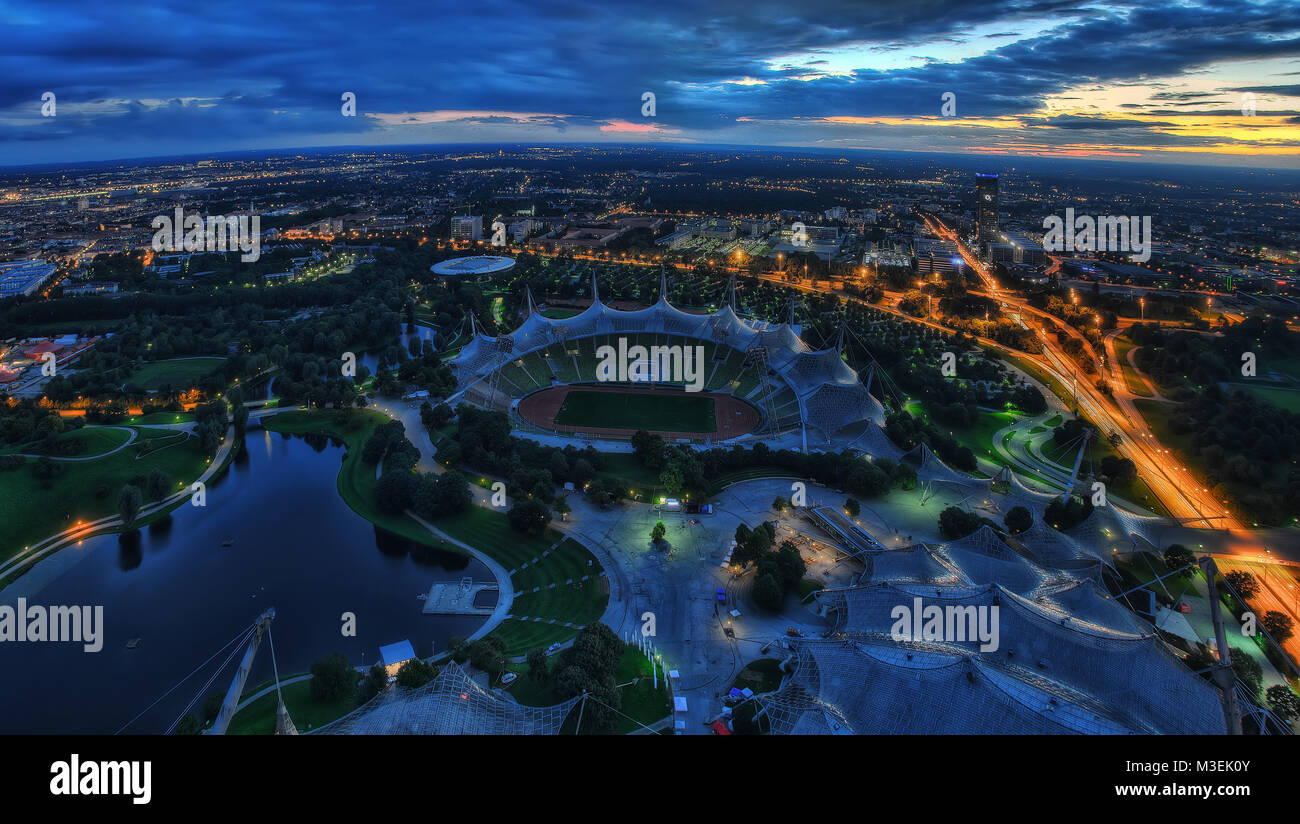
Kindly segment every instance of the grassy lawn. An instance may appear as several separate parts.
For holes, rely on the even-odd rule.
[[[505,515],[479,507],[473,507],[463,513],[436,521],[436,525],[450,535],[487,553],[509,570],[517,595],[510,613],[520,617],[506,620],[493,632],[506,640],[508,656],[523,655],[532,649],[563,641],[575,636],[581,626],[599,619],[608,604],[608,584],[602,577],[603,567],[581,544],[551,529],[541,536],[522,535],[511,529]],[[537,618],[542,621],[524,620],[519,618]],[[573,622],[573,627],[562,626]]]
[[[976,421],[971,425],[964,427],[950,425],[941,421],[931,420],[921,404],[914,402],[908,406],[920,408],[924,419],[933,423],[940,431],[948,434],[962,445],[967,447],[977,456],[1001,465],[1006,463],[993,449],[994,436],[997,431],[1016,422],[1020,418],[1016,414],[1005,412],[989,412],[978,409]]]
[[[1124,336],[1116,336],[1115,341],[1116,356],[1119,360],[1126,386],[1131,393],[1140,397],[1148,398],[1152,396],[1145,383],[1131,365],[1128,359],[1128,353],[1135,348],[1134,344]]]
[[[193,422],[196,417],[194,412],[153,412],[142,415],[129,417],[125,423],[132,425],[157,425]]]
[[[795,589],[796,596],[802,601],[814,592],[820,591],[825,588],[824,582],[809,578],[803,578],[799,583]]]
[[[584,310],[579,309],[563,308],[548,308],[542,312],[544,317],[554,319],[563,319],[576,316]]]
[[[1132,561],[1116,561],[1115,565],[1125,582],[1125,591],[1143,584],[1156,593],[1157,601],[1167,606],[1172,606],[1175,598],[1189,599],[1202,597],[1197,591],[1188,585],[1197,573],[1189,570],[1153,583],[1154,579],[1159,575],[1164,575],[1169,571],[1160,559],[1145,553],[1137,553]],[[1143,603],[1135,598],[1134,603]]]
[[[1050,375],[1036,364],[1022,357],[1008,353],[1000,352],[1000,356],[1005,360],[1011,362],[1020,370],[1033,377],[1055,394],[1059,398],[1068,404],[1073,395],[1065,385]]]
[[[737,676],[731,686],[741,690],[748,688],[757,693],[771,692],[779,689],[783,674],[780,669],[780,663],[777,659],[769,658],[761,658],[749,663]]]
[[[667,391],[654,394],[627,393],[612,391],[573,390],[568,393],[562,406],[556,416],[555,423],[566,426],[622,428],[680,432],[715,432],[714,399],[693,393]]]
[[[119,447],[127,441],[130,436],[128,431],[120,428],[96,426],[92,425],[64,432],[59,437],[59,441],[63,442],[75,440],[81,443],[82,447],[75,452],[63,453],[51,453],[41,447],[41,442],[32,442],[0,449],[0,454],[24,453],[33,454],[55,454],[60,457],[89,457],[101,455]]]
[[[1300,391],[1292,389],[1274,388],[1239,383],[1232,384],[1233,388],[1242,388],[1260,398],[1282,409],[1295,413],[1300,413]]]
[[[658,689],[654,685],[650,663],[637,648],[629,645],[625,649],[615,674],[615,682],[620,685],[621,706],[613,728],[606,730],[597,730],[584,719],[580,734],[599,734],[624,735],[658,722],[670,714],[668,691],[664,674],[661,669],[658,674]],[[561,730],[562,734],[573,734],[577,729],[578,712],[570,714]]]
[[[180,387],[197,380],[220,368],[226,359],[219,357],[196,357],[158,361],[145,363],[128,378],[128,382],[146,389],[157,389],[169,384],[175,387]]]
[[[335,702],[320,702],[311,696],[311,680],[305,680],[281,687],[286,708],[296,728],[302,733],[316,729],[348,713],[357,706],[354,695]],[[232,718],[227,733],[233,735],[245,734],[258,735],[270,735],[274,733],[277,696],[273,690],[252,702]]]
[[[27,459],[16,469],[0,472],[0,523],[4,524],[3,537],[0,541],[0,558],[7,558],[79,521],[90,521],[116,514],[117,495],[122,486],[132,483],[144,490],[147,476],[154,467],[165,472],[178,488],[201,475],[210,459],[199,447],[197,437],[179,437],[175,431],[140,429],[136,442],[132,446],[98,460],[55,463],[62,470],[57,477],[41,480],[34,475],[35,459]],[[36,501],[48,502],[43,506],[33,506]]]
[[[773,466],[771,467],[753,467],[720,473],[712,482],[714,490],[720,490],[725,486],[743,481],[766,477],[782,477],[790,475],[790,471],[780,467]]]
[[[1139,477],[1128,483],[1109,485],[1108,491],[1137,506],[1144,507],[1156,515],[1168,516],[1169,512],[1160,502],[1145,480]],[[1123,457],[1104,437],[1094,436],[1089,442],[1085,455],[1085,460],[1092,468],[1099,468],[1101,461],[1108,456]],[[1068,471],[1072,465],[1077,449],[1077,443],[1070,452],[1066,452],[1049,440],[1044,445],[1044,455],[1056,461]],[[1084,419],[1094,430],[1101,431],[1090,419]],[[1138,399],[1134,402],[1140,405],[1148,402]]]

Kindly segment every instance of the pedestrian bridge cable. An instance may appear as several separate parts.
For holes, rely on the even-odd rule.
[[[195,674],[205,667],[223,651],[233,644],[238,644],[248,639],[254,628],[250,626],[220,648],[209,658],[202,663],[191,672],[175,684],[141,712],[117,730],[114,734],[120,734],[127,728],[169,695]]]
[[[184,718],[193,708],[221,673],[240,651],[243,645],[242,643],[232,648],[226,658],[213,672],[209,678],[195,693],[188,705],[179,713],[177,717],[167,729],[164,734],[171,734]]]

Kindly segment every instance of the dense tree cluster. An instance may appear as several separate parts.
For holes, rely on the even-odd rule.
[[[742,523],[736,531],[737,547],[732,556],[733,562],[743,564],[754,562],[755,568],[752,589],[753,600],[762,608],[774,611],[781,609],[787,592],[794,590],[806,574],[806,565],[797,547],[788,541],[783,543],[776,551],[772,550],[775,533],[772,522],[763,522],[752,530]]]
[[[889,415],[886,420],[886,433],[893,442],[905,451],[924,443],[942,460],[950,466],[969,472],[975,471],[978,465],[973,452],[954,438],[943,433],[934,424],[926,422],[903,410]]]
[[[412,509],[423,518],[443,517],[465,511],[471,503],[472,497],[467,479],[458,472],[450,471],[440,474],[422,473],[415,470],[420,457],[418,449],[406,438],[404,425],[400,421],[390,420],[376,427],[363,445],[361,459],[366,464],[382,464],[382,471],[375,487],[376,504],[386,514],[396,514]]]
[[[587,703],[583,714],[589,717],[597,729],[609,729],[615,722],[622,704],[615,676],[626,646],[614,631],[602,623],[592,623],[583,628],[576,637],[571,646],[560,653],[552,675],[556,690],[565,698],[586,693],[597,700]]]
[[[1061,531],[1066,531],[1083,522],[1093,511],[1093,505],[1090,499],[1071,494],[1064,502],[1060,497],[1053,498],[1046,506],[1043,518],[1044,522]]]
[[[81,419],[64,419],[53,409],[41,407],[35,400],[28,398],[0,404],[0,445],[20,445],[35,441],[44,442],[40,451],[58,454],[56,445],[62,433],[82,425]]]
[[[938,520],[939,529],[944,538],[951,540],[957,540],[974,532],[987,523],[996,528],[996,525],[975,513],[967,511],[955,506],[949,506],[940,513]]]
[[[456,407],[457,428],[450,435],[450,442],[439,447],[439,460],[452,465],[459,464],[474,470],[504,478],[509,496],[520,499],[529,497],[548,504],[553,501],[556,486],[570,481],[579,489],[592,480],[604,464],[603,455],[593,448],[579,449],[570,445],[563,448],[545,446],[533,441],[511,436],[510,422],[505,414],[461,404]],[[592,484],[601,492],[605,492],[603,484]],[[619,495],[616,488],[608,494]]]
[[[1289,329],[1283,316],[1268,318],[1250,317],[1237,324],[1225,323],[1218,328],[1220,335],[1210,336],[1179,330],[1167,330],[1155,324],[1134,324],[1126,334],[1139,347],[1133,355],[1136,365],[1162,385],[1194,389],[1218,383],[1242,380],[1243,353],[1253,353],[1261,373],[1267,371],[1270,363],[1288,361],[1300,355],[1300,334]]]
[[[1191,461],[1206,477],[1216,499],[1229,501],[1261,523],[1276,525],[1300,516],[1300,469],[1295,463],[1300,453],[1300,415],[1279,409],[1245,392],[1225,392],[1214,385],[1181,405],[1169,421],[1170,430],[1184,438]]]

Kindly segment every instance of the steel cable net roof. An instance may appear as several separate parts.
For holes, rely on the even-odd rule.
[[[838,640],[792,640],[796,650],[794,671],[779,691],[756,699],[765,710],[773,732],[936,733],[1145,733],[1190,734],[1220,733],[1225,729],[1218,693],[1167,650],[1154,631],[1102,594],[1087,579],[1050,578],[1023,596],[998,585],[946,586],[920,581],[885,581],[823,592],[818,598],[837,619]],[[997,648],[982,652],[980,640],[895,640],[891,635],[899,605],[913,609],[919,597],[922,607],[997,608]],[[917,566],[933,570],[941,552],[911,552]]]
[[[496,338],[477,333],[449,363],[461,391],[510,362],[554,344],[601,335],[636,333],[661,333],[725,345],[743,353],[760,346],[767,350],[767,365],[795,392],[805,424],[818,430],[827,441],[846,426],[867,419],[883,424],[886,412],[862,383],[857,372],[841,359],[838,348],[815,351],[809,348],[788,324],[742,321],[730,303],[712,314],[696,315],[675,308],[663,296],[653,306],[633,311],[614,310],[601,302],[593,277],[593,303],[577,316],[550,320],[537,311],[529,293],[528,302],[529,315],[515,331]]]
[[[394,688],[385,691],[351,714],[319,730],[317,734],[355,735],[360,734],[396,735],[553,735],[558,733],[567,716],[582,699],[578,696],[551,707],[526,707],[482,687],[474,681],[454,662],[448,662],[436,678],[423,686],[412,690]]]
[[[1026,507],[1035,517],[1029,529],[1013,537],[1042,565],[1059,568],[1084,568],[1100,563],[1111,564],[1112,549],[1154,549],[1156,545],[1149,536],[1157,530],[1175,522],[1167,518],[1138,515],[1114,505],[1099,506],[1081,523],[1066,532],[1060,531],[1043,522],[1042,515],[1048,502],[1062,494],[1040,492],[1026,487],[1014,472],[1007,471],[992,479],[975,477],[948,466],[924,442],[902,456],[917,467],[918,479],[935,483],[950,483],[963,490],[980,490],[982,494],[997,495],[1005,511],[1017,505]],[[1006,484],[1006,491],[993,492],[997,483]]]

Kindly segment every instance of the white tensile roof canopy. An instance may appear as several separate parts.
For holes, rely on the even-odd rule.
[[[868,419],[883,423],[884,409],[863,384],[857,372],[841,359],[839,347],[815,351],[806,345],[788,323],[774,324],[743,320],[734,309],[734,286],[729,286],[727,304],[712,314],[694,315],[672,306],[666,299],[666,278],[661,278],[661,296],[653,306],[633,311],[616,310],[602,303],[593,275],[593,303],[573,318],[547,319],[536,308],[530,291],[527,298],[529,315],[516,331],[494,338],[474,330],[474,337],[450,363],[461,389],[501,367],[528,354],[565,341],[604,335],[655,333],[714,342],[745,353],[758,346],[767,349],[767,364],[790,388],[798,399],[803,423],[819,431],[828,441],[844,427]]]

